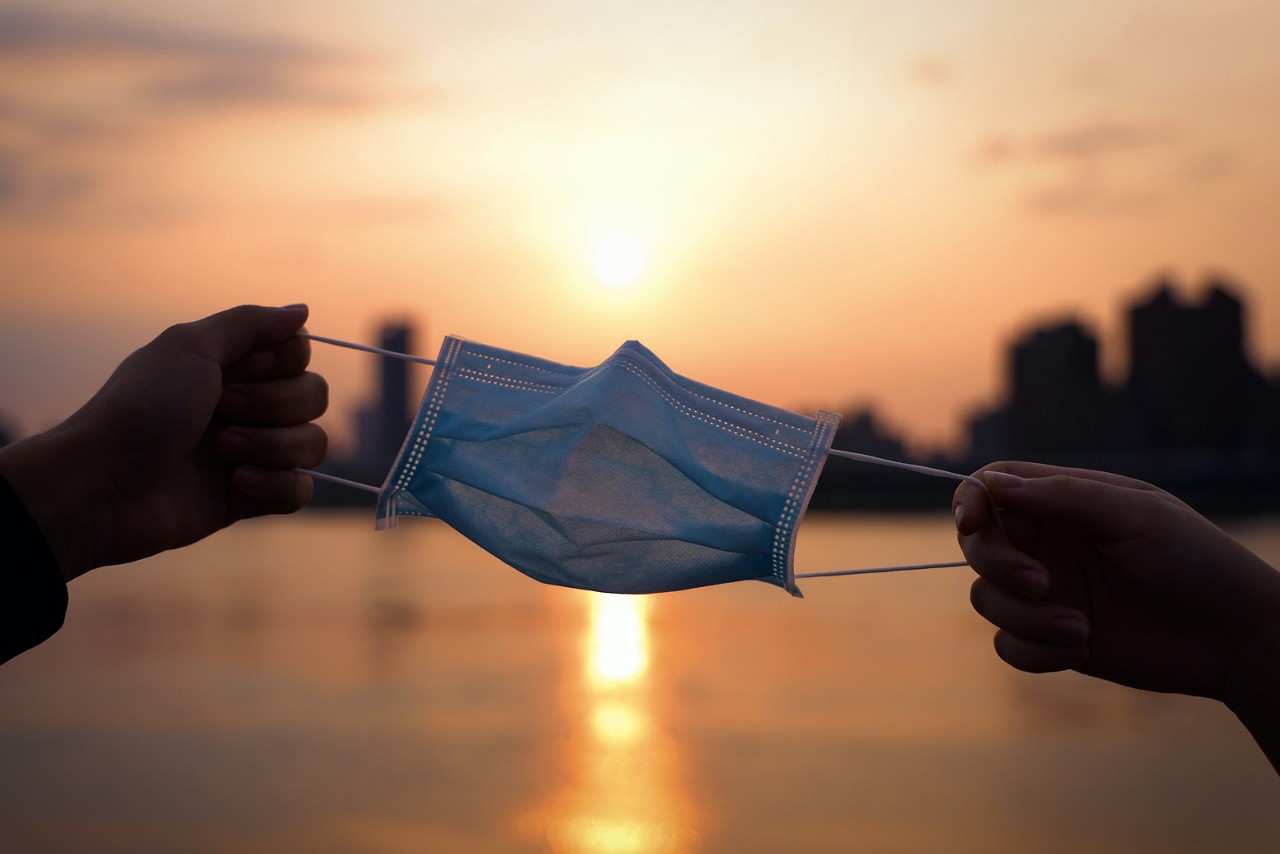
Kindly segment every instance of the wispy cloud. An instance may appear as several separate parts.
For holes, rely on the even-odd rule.
[[[234,35],[172,30],[112,19],[58,16],[27,11],[0,10],[0,55],[76,54],[112,54],[132,56],[164,56],[292,62],[326,62],[346,59],[341,53],[295,42]]]
[[[109,183],[110,159],[143,149],[165,128],[200,119],[242,114],[246,110],[334,111],[371,107],[377,102],[369,71],[374,64],[352,53],[295,40],[177,28],[111,19],[0,10],[0,59],[12,73],[0,78],[0,138],[7,142],[0,154],[0,212],[27,217],[46,217],[84,200],[95,186]],[[53,80],[49,85],[32,85],[32,80]]]
[[[1044,134],[1034,141],[1032,150],[1043,157],[1077,159],[1102,159],[1118,154],[1168,145],[1177,142],[1178,134],[1166,125],[1154,123],[1139,123],[1108,120],[1102,120],[1085,123],[1079,126],[1061,129]]]
[[[977,147],[977,161],[986,167],[1022,168],[1035,186],[1024,196],[1027,206],[1034,211],[1058,214],[1139,216],[1157,212],[1188,181],[1207,181],[1229,176],[1237,166],[1234,156],[1223,150],[1188,153],[1191,141],[1183,130],[1170,122],[1097,119],[1035,133],[992,133]]]

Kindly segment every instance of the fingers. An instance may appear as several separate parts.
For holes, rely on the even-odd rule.
[[[321,375],[308,372],[295,377],[258,382],[233,384],[225,387],[215,414],[224,421],[240,425],[273,427],[298,424],[314,420],[324,413],[328,404],[328,385]]]
[[[1030,598],[1040,598],[1048,592],[1051,580],[1049,570],[1038,560],[1012,544],[1003,528],[996,526],[990,526],[971,534],[960,535],[958,539],[962,551],[971,567],[982,577],[1002,587]]]
[[[222,428],[215,437],[215,449],[226,461],[238,464],[232,472],[231,483],[234,494],[229,504],[233,520],[272,514],[292,513],[304,507],[311,499],[313,488],[312,478],[294,469],[316,467],[323,461],[327,448],[327,436],[321,427],[312,422],[272,428],[235,425]]]
[[[961,534],[970,534],[987,527],[999,524],[991,497],[972,483],[965,481],[958,486],[953,497],[953,511],[957,532]]]
[[[216,436],[215,446],[220,456],[228,462],[273,469],[314,468],[324,461],[327,450],[327,434],[318,424],[305,423],[277,428],[261,428],[236,425],[222,428]]]
[[[1149,525],[1159,525],[1176,499],[1148,484],[1114,476],[1101,477],[1102,473],[1057,469],[1057,473],[1024,477],[1009,471],[988,470],[981,473],[995,502],[1007,513],[1029,522],[1050,522],[1075,528],[1083,535],[1104,539],[1141,536]],[[1032,471],[1023,464],[1018,470]]]
[[[970,595],[971,603],[975,611],[994,625],[1024,640],[1063,645],[1082,645],[1089,639],[1090,626],[1086,616],[1077,609],[1055,603],[1025,598],[980,577],[972,585]]]
[[[225,384],[285,378],[299,375],[305,372],[310,362],[311,350],[310,340],[294,335],[279,343],[252,351],[240,359],[224,367],[223,375]]]
[[[1085,667],[1089,658],[1088,640],[1091,628],[1085,615],[1075,609],[1051,603],[1026,599],[979,577],[971,587],[971,603],[976,611],[999,629],[995,637],[995,647],[998,655],[1011,666],[1027,672],[1046,672]]]
[[[1168,511],[1170,505],[1179,503],[1165,492],[1147,483],[1107,472],[1067,468],[1027,462],[998,462],[974,473],[988,485],[989,498],[966,481],[957,488],[953,500],[957,531],[962,536],[1011,520],[999,518],[992,502],[1017,519],[1035,522],[1051,521],[1072,525],[1099,537],[1133,535],[1137,526]]]
[[[200,320],[171,327],[161,337],[165,342],[194,353],[226,366],[242,359],[252,352],[279,344],[294,336],[306,321],[308,310],[305,305],[292,305],[278,308],[255,306],[242,306],[221,312]]]
[[[1015,668],[1026,672],[1041,673],[1084,668],[1089,662],[1089,647],[1082,645],[1067,646],[1027,640],[1002,630],[996,633],[994,643],[996,651],[1000,658]]]
[[[231,501],[230,511],[233,520],[276,514],[285,514],[295,512],[303,507],[310,501],[313,490],[313,482],[309,476],[292,470],[264,469],[252,466],[239,466],[232,473],[231,484],[235,493]]]
[[[987,472],[1005,472],[1024,478],[1042,478],[1059,475],[1065,475],[1117,486],[1152,490],[1157,489],[1145,482],[1113,473],[1095,470],[1064,467],[1039,463],[1019,461],[1001,461],[985,466],[974,474],[985,481]]]

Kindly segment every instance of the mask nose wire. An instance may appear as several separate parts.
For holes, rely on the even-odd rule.
[[[958,480],[973,483],[989,496],[989,491],[985,483],[973,476],[925,466],[849,451],[829,449],[827,454],[860,462],[897,468],[921,474]],[[335,346],[357,350],[406,361],[435,366],[436,360],[299,331],[299,337]],[[903,571],[936,568],[950,568],[967,566],[967,562],[946,562],[806,573],[796,573],[794,578],[807,578]],[[371,485],[304,468],[297,468],[296,471],[324,481],[380,495],[382,488]]]

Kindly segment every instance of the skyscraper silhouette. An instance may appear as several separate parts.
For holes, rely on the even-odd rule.
[[[365,477],[380,482],[392,464],[411,425],[411,376],[412,363],[394,358],[378,357],[376,395],[373,401],[357,414],[357,446],[353,466]],[[390,323],[382,327],[378,336],[378,346],[387,350],[403,353],[413,353],[413,328],[407,323]]]
[[[1198,304],[1181,300],[1168,282],[1161,281],[1151,296],[1134,304],[1129,311],[1130,373],[1124,390],[1127,418],[1136,419],[1134,438],[1142,449],[1154,451],[1185,450],[1231,450],[1243,447],[1256,432],[1269,388],[1246,354],[1242,302],[1219,281],[1212,282]]]
[[[1009,355],[1009,400],[1007,405],[1006,438],[1009,455],[1021,458],[1039,458],[1097,452],[1105,444],[1106,395],[1099,376],[1098,339],[1078,322],[1071,321],[1032,331],[1014,344]]]

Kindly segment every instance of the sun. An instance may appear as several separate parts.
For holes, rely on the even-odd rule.
[[[614,230],[596,237],[591,249],[591,264],[597,279],[603,284],[615,287],[624,287],[634,284],[643,273],[645,264],[645,253],[643,244],[633,231],[626,230]]]

